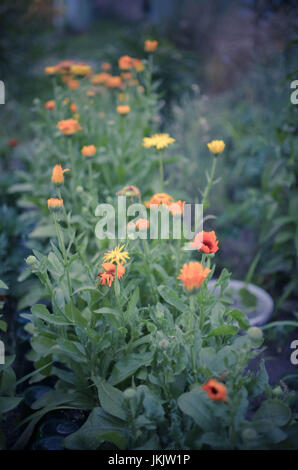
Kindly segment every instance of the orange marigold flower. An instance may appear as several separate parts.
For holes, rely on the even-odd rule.
[[[137,229],[140,230],[144,230],[149,228],[149,222],[148,220],[143,218],[138,218],[140,219],[137,219],[135,224]]]
[[[52,182],[58,185],[62,184],[64,181],[64,172],[70,171],[71,170],[67,168],[63,170],[61,165],[58,164],[54,166],[52,174]]]
[[[116,265],[112,263],[108,262],[104,263],[102,263],[102,266],[105,272],[101,272],[96,275],[100,277],[100,284],[104,285],[108,285],[110,288],[115,278],[117,272],[117,278],[120,280],[123,276],[125,273],[125,268],[122,264],[118,264]]]
[[[125,115],[129,113],[130,111],[130,106],[128,105],[118,105],[117,108],[117,112],[122,115]]]
[[[57,71],[57,70],[56,66],[48,66],[44,68],[45,74],[48,75],[54,75]]]
[[[74,113],[78,112],[77,111],[77,107],[75,103],[71,103],[69,107],[70,111]]]
[[[111,64],[107,62],[104,62],[103,64],[102,62],[101,69],[105,71],[111,70]]]
[[[12,148],[17,146],[18,144],[19,146],[19,142],[18,139],[13,138],[8,141],[8,145]]]
[[[140,189],[133,185],[129,185],[124,187],[115,194],[118,195],[122,195],[128,197],[132,197],[130,198],[137,197],[140,201],[141,197],[141,194]]]
[[[83,146],[81,150],[82,155],[84,155],[86,157],[91,157],[95,155],[96,151],[96,147],[93,145],[85,145],[87,146]]]
[[[48,204],[48,208],[51,210],[57,210],[63,206],[63,200],[61,199],[55,198],[51,198],[47,200]]]
[[[180,199],[179,201],[173,202],[173,203],[169,205],[169,209],[172,215],[176,215],[178,216],[182,214],[184,209],[185,201],[182,202]]]
[[[95,96],[95,91],[93,90],[88,90],[87,93],[87,95],[91,97]]]
[[[62,120],[57,123],[57,128],[65,135],[72,135],[81,130],[82,130],[82,128],[78,121],[74,119],[68,119],[66,120]]]
[[[109,73],[103,72],[92,76],[90,80],[92,84],[93,84],[97,85],[106,83],[106,82],[111,76]]]
[[[145,206],[149,209],[151,205],[164,205],[168,206],[173,203],[174,203],[174,199],[169,195],[166,193],[157,193],[153,195],[150,200],[145,202]]]
[[[72,80],[68,80],[67,83],[68,87],[73,90],[77,89],[80,85],[80,82],[78,80],[70,79]]]
[[[44,105],[45,109],[50,110],[54,110],[56,108],[56,104],[55,100],[51,100],[47,101]]]
[[[202,389],[207,392],[209,399],[215,401],[222,401],[226,402],[227,400],[227,390],[225,385],[221,383],[216,381],[215,379],[211,378],[205,384],[201,386]]]
[[[131,72],[122,72],[121,75],[121,77],[125,80],[131,79],[133,76]]]
[[[119,76],[109,76],[106,81],[106,85],[111,88],[114,88],[121,87],[122,83],[121,77]]]
[[[69,73],[72,65],[73,65],[74,61],[72,60],[66,60],[59,62],[56,66],[56,70],[60,73],[62,74]]]
[[[190,242],[190,246],[193,248],[208,254],[211,253],[216,253],[218,250],[218,240],[217,240],[215,232],[213,231],[208,232],[202,231],[197,234],[192,242]]]
[[[180,279],[183,283],[186,290],[190,290],[195,289],[200,287],[211,271],[210,269],[206,267],[204,268],[202,264],[198,262],[191,261],[190,263],[184,264],[180,271],[180,273],[177,279]]]
[[[145,43],[144,50],[148,52],[152,52],[156,50],[158,46],[158,41],[154,40],[146,40]]]
[[[131,68],[132,68],[133,60],[130,56],[126,55],[121,57],[120,57],[118,61],[118,65],[121,70],[127,70]]]

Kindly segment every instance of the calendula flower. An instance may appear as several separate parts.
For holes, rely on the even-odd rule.
[[[97,85],[104,84],[111,76],[110,74],[103,72],[92,76],[90,80],[92,84]]]
[[[143,138],[143,146],[147,148],[152,147],[156,147],[158,150],[166,148],[171,144],[175,142],[175,139],[169,136],[169,134],[165,133],[163,134],[155,134],[152,136]]]
[[[121,87],[122,83],[121,77],[119,76],[109,76],[105,82],[108,87],[112,88],[116,88]]]
[[[91,97],[95,96],[95,91],[93,90],[88,90],[87,93],[88,96]]]
[[[71,66],[75,63],[74,62],[73,60],[65,60],[60,62],[56,65],[56,69],[59,73],[63,74],[70,73]]]
[[[166,193],[157,193],[153,195],[150,200],[145,202],[145,206],[148,208],[153,205],[164,205],[168,206],[174,203],[174,199],[169,195]]]
[[[77,111],[77,107],[75,103],[71,103],[69,107],[70,111],[74,113],[78,112]]]
[[[129,70],[131,67],[132,69],[133,60],[130,56],[126,55],[121,57],[120,57],[118,61],[118,65],[121,70]]]
[[[72,135],[81,130],[82,130],[82,128],[78,121],[74,119],[68,119],[66,120],[62,120],[57,123],[57,128],[65,135]]]
[[[52,174],[52,182],[58,185],[59,185],[63,184],[64,180],[64,173],[68,171],[70,171],[71,170],[67,168],[63,170],[61,165],[58,164],[54,166]]]
[[[45,74],[48,75],[54,75],[57,71],[56,66],[48,66],[44,68]]]
[[[67,81],[67,85],[69,89],[73,90],[77,89],[80,85],[80,82],[77,80],[72,79]]]
[[[183,282],[184,287],[189,291],[200,287],[211,271],[210,269],[206,267],[204,268],[202,264],[198,262],[191,261],[187,264],[184,264],[180,271],[180,275],[176,278],[179,279]]]
[[[105,71],[111,70],[111,68],[112,68],[110,63],[106,62],[104,62],[103,64],[102,62],[101,69]]]
[[[8,141],[8,145],[12,148],[18,146],[19,144],[19,143],[18,139],[13,138]]]
[[[130,106],[128,105],[119,105],[118,104],[117,109],[118,114],[123,115],[125,115],[129,113],[130,111]]]
[[[115,279],[117,273],[117,278],[120,280],[123,276],[125,273],[125,267],[121,264],[116,265],[112,263],[103,263],[102,266],[104,270],[104,272],[100,272],[96,275],[100,278],[100,284],[103,285],[107,285],[111,288],[112,283]]]
[[[117,192],[116,195],[122,195],[128,197],[136,197],[140,200],[141,199],[141,195],[140,191],[136,186],[132,185],[127,185],[129,186],[126,186]]]
[[[180,200],[174,202],[168,206],[170,211],[172,215],[178,216],[182,214],[184,209],[185,201],[183,202]]]
[[[134,60],[133,58],[132,66],[137,72],[141,72],[143,71],[145,67],[143,62],[139,59],[135,58]]]
[[[207,254],[214,253],[218,252],[218,240],[217,240],[215,232],[213,231],[208,232],[202,231],[197,234],[192,242],[190,242],[190,246],[193,248],[203,252]]]
[[[86,145],[88,146],[83,146],[81,150],[82,155],[84,155],[86,157],[91,157],[95,155],[96,151],[96,147],[93,145]]]
[[[154,40],[146,40],[145,43],[144,47],[145,51],[150,52],[152,52],[156,50],[158,46],[158,41]]]
[[[51,100],[47,101],[44,105],[45,109],[50,110],[54,110],[56,107],[56,102],[54,100]]]
[[[225,144],[223,140],[214,140],[210,142],[207,145],[211,153],[216,154],[222,153],[223,152],[225,148]]]
[[[132,78],[133,76],[131,72],[123,72],[122,71],[121,76],[124,80],[128,80]]]
[[[201,386],[202,389],[207,392],[209,399],[215,401],[222,401],[226,402],[227,400],[227,390],[225,385],[219,382],[218,383],[214,378],[208,380],[205,384]]]
[[[63,205],[63,200],[61,199],[55,198],[51,198],[47,201],[48,203],[48,207],[49,209],[54,211],[60,209]]]
[[[105,113],[103,112],[99,112],[98,115],[100,119],[103,119],[105,117]]]
[[[90,74],[91,74],[92,71],[90,66],[89,65],[77,64],[76,65],[72,65],[70,70],[74,75],[81,76],[86,76]]]
[[[68,104],[70,101],[71,100],[67,97],[65,98],[64,98],[63,102],[64,104]]]
[[[108,262],[112,263],[121,264],[130,258],[127,251],[123,251],[125,245],[118,245],[113,249],[106,252],[103,258],[104,262]]]

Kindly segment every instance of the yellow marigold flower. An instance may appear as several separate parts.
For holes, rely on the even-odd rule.
[[[153,195],[150,200],[145,202],[145,206],[149,209],[151,205],[161,205],[170,206],[173,202],[174,204],[174,200],[169,194],[165,193],[157,193]]]
[[[204,268],[202,264],[198,262],[191,262],[183,265],[183,268],[181,268],[179,276],[176,278],[181,280],[186,290],[192,290],[200,287],[211,271],[210,269],[206,267]]]
[[[91,157],[95,155],[96,151],[96,147],[93,145],[86,145],[88,146],[83,146],[81,150],[82,155],[84,155],[86,157]]]
[[[211,153],[216,154],[222,153],[223,152],[225,148],[225,144],[223,140],[214,140],[210,142],[207,145]]]
[[[45,74],[50,75],[54,75],[57,71],[57,70],[56,66],[48,66],[44,68]]]
[[[85,76],[91,73],[92,71],[90,66],[89,65],[85,65],[75,64],[77,65],[72,65],[70,69],[71,73],[78,76]]]
[[[125,246],[126,245],[118,245],[112,250],[110,250],[105,253],[103,260],[104,262],[108,262],[112,263],[121,264],[130,258],[128,252],[123,250]]]
[[[156,134],[148,138],[148,137],[143,138],[143,146],[147,148],[152,147],[154,147],[159,150],[162,149],[166,148],[171,144],[175,142],[175,139],[169,136],[170,135],[166,133],[164,134]]]
[[[158,46],[158,41],[154,40],[146,40],[145,43],[144,50],[148,52],[152,52],[156,50]]]
[[[118,105],[117,108],[117,112],[122,115],[125,115],[129,113],[130,111],[130,106],[128,105]]]
[[[134,69],[138,72],[142,72],[143,71],[145,67],[143,62],[139,59],[135,58],[133,61],[132,65]]]
[[[66,120],[62,120],[57,123],[57,128],[65,135],[72,135],[81,130],[82,130],[82,128],[78,121],[74,119],[68,119]]]
[[[63,200],[61,199],[55,198],[51,198],[47,200],[48,204],[48,208],[51,210],[56,210],[60,209],[63,205]]]
[[[51,100],[47,101],[44,105],[45,109],[50,110],[54,110],[56,108],[56,104],[55,100]]]
[[[58,185],[62,184],[64,181],[64,172],[70,171],[71,170],[67,168],[63,170],[61,165],[58,164],[54,166],[52,174],[52,182]]]
[[[67,81],[67,84],[69,88],[73,90],[77,89],[80,85],[80,82],[77,80],[71,79]]]

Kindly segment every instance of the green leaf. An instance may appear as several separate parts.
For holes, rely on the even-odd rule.
[[[161,284],[158,288],[159,293],[164,300],[169,304],[173,306],[178,310],[182,312],[184,312],[187,310],[187,306],[181,301],[177,293],[168,287]]]
[[[72,323],[70,322],[65,320],[65,319],[53,314],[51,314],[43,304],[35,304],[31,309],[32,314],[36,317],[41,319],[51,324],[58,325],[69,325]]]
[[[140,354],[132,353],[118,361],[115,365],[110,376],[109,381],[112,385],[116,385],[134,374],[138,369],[142,367],[150,364],[153,356],[153,352],[149,352]]]
[[[21,397],[0,397],[0,414],[3,413],[5,413],[12,410],[17,407],[20,402],[21,402],[23,398]]]
[[[130,320],[133,316],[135,312],[136,307],[139,300],[139,288],[137,287],[134,291],[132,295],[129,300],[127,307],[126,314],[126,318],[129,323]]]
[[[4,283],[0,278],[0,289],[9,289],[9,288],[6,283]]]
[[[118,448],[124,448],[126,441],[125,437],[126,431],[126,424],[116,418],[113,417],[108,414],[100,407],[96,407],[91,412],[87,420],[79,430],[65,438],[65,445],[67,449],[76,450],[96,450],[99,446],[100,442],[104,440],[115,443],[116,445],[122,445]],[[112,433],[116,433],[120,436],[118,444],[115,441],[115,434],[109,434]]]
[[[51,238],[55,236],[56,234],[55,226],[53,224],[49,225],[36,227],[29,235],[29,238]]]
[[[236,326],[230,325],[223,325],[221,326],[213,329],[209,332],[208,337],[213,336],[232,336],[238,333],[238,329]]]
[[[108,383],[104,379],[97,377],[93,377],[92,379],[96,386],[97,387],[99,400],[102,407],[106,412],[120,419],[125,420],[126,418],[126,414],[123,408],[123,404],[124,400],[122,392]]]
[[[206,398],[204,394],[203,390],[196,389],[192,391],[182,394],[178,399],[178,405],[182,412],[191,417],[200,428],[205,431],[214,431],[214,421],[212,417],[212,413],[206,405]]]
[[[250,324],[248,319],[246,315],[242,311],[237,309],[233,309],[233,310],[227,313],[238,323],[239,327],[243,329],[243,330],[247,330],[249,328]]]
[[[292,413],[289,407],[285,404],[280,401],[271,399],[273,400],[268,400],[262,403],[261,407],[258,409],[253,418],[253,420],[266,419],[270,421],[272,425],[281,427],[285,425],[290,421]]]
[[[243,287],[238,292],[240,296],[241,300],[243,306],[250,309],[253,309],[257,307],[257,297],[253,294],[247,289]]]

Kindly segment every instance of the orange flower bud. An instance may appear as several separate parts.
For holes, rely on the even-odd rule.
[[[61,199],[55,198],[52,198],[48,199],[48,208],[51,210],[55,211],[60,209],[63,205],[63,200]]]
[[[52,174],[52,182],[58,185],[62,184],[64,181],[64,172],[70,171],[71,170],[67,168],[63,170],[61,165],[58,165],[58,164],[54,166]]]

